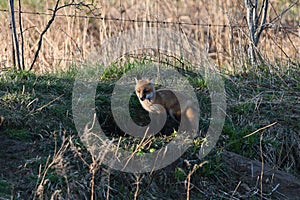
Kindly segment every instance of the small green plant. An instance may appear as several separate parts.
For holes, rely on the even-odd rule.
[[[4,134],[10,138],[22,141],[29,141],[33,139],[32,136],[32,132],[31,134],[28,130],[24,129],[8,129],[3,132],[3,134]]]
[[[184,171],[185,170],[179,167],[178,167],[176,168],[175,169],[175,176],[176,180],[180,182],[185,180],[187,175],[188,174]]]
[[[226,91],[228,107],[226,111],[226,121],[219,141],[212,151],[205,157],[206,164],[198,168],[192,174],[193,168],[203,162],[203,158],[199,158],[198,152],[207,139],[206,131],[211,121],[210,109],[211,105],[208,89],[202,79],[194,75],[186,76],[195,89],[199,101],[200,111],[200,137],[194,140],[193,145],[175,162],[163,169],[150,173],[142,174],[138,180],[132,174],[111,170],[95,160],[80,140],[72,120],[72,88],[77,71],[73,69],[69,72],[39,75],[31,73],[8,71],[1,74],[0,79],[0,116],[4,116],[5,120],[1,129],[1,142],[7,141],[0,150],[1,163],[0,196],[4,198],[16,197],[20,194],[21,198],[28,198],[28,194],[37,191],[39,184],[43,191],[41,197],[48,199],[52,196],[68,199],[77,199],[88,198],[91,194],[92,177],[95,178],[94,192],[96,197],[102,198],[105,192],[108,198],[123,199],[130,199],[134,197],[142,199],[160,198],[171,199],[186,199],[187,184],[190,180],[190,199],[205,198],[213,195],[212,199],[231,198],[232,192],[240,180],[224,161],[220,152],[224,149],[228,151],[235,152],[249,158],[260,160],[260,144],[264,153],[265,161],[284,170],[297,174],[297,167],[300,159],[297,150],[299,125],[297,123],[297,97],[299,85],[299,72],[290,71],[288,76],[284,74],[280,77],[270,74],[268,80],[264,77],[264,73],[252,74],[230,77],[226,82]],[[122,65],[125,71],[120,72],[117,64],[105,72],[103,78],[99,77],[95,99],[97,118],[108,139],[116,141],[117,149],[123,149],[142,157],[149,153],[153,153],[164,147],[179,134],[171,128],[170,135],[158,134],[145,140],[125,135],[114,122],[111,110],[111,95],[113,91],[115,82],[124,73],[135,69],[134,62]],[[132,119],[138,124],[146,126],[150,119],[146,112],[142,109],[136,96],[133,92],[129,102]],[[12,140],[16,143],[26,145],[25,151],[6,153],[6,148]],[[55,154],[67,136],[72,136],[70,143],[66,142],[61,153]],[[275,121],[275,125],[258,132],[248,137],[244,137]],[[24,184],[20,188],[16,187],[19,183],[21,178]],[[242,194],[249,197],[239,189],[235,196]],[[7,169],[14,169],[14,173],[6,173]],[[249,182],[249,187],[256,187]],[[115,152],[118,157],[120,152]]]
[[[8,182],[1,177],[0,178],[0,196],[4,199],[9,199],[11,195],[11,185],[8,183],[10,182]]]

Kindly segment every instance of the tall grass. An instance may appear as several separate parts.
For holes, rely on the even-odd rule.
[[[225,83],[228,107],[224,129],[217,145],[211,154],[203,160],[199,159],[197,154],[203,141],[199,138],[194,141],[194,145],[179,159],[166,168],[151,173],[139,174],[132,174],[111,170],[95,159],[81,142],[74,127],[71,108],[72,88],[77,71],[73,68],[66,73],[58,74],[43,74],[9,71],[3,74],[1,70],[12,68],[11,63],[8,13],[0,12],[0,44],[0,117],[5,116],[1,129],[1,144],[5,144],[0,149],[0,196],[7,199],[16,197],[42,199],[155,199],[283,199],[282,194],[287,195],[296,190],[287,184],[281,184],[279,188],[285,191],[277,191],[276,175],[265,179],[264,188],[259,188],[257,177],[247,177],[247,172],[241,174],[237,166],[230,168],[218,153],[224,149],[255,160],[263,161],[272,167],[299,176],[300,156],[299,120],[300,112],[299,101],[300,75],[299,66],[300,38],[296,29],[299,22],[299,4],[283,15],[278,15],[287,8],[292,1],[272,1],[268,21],[278,18],[263,34],[258,47],[264,63],[257,66],[250,66],[247,61],[247,32],[244,19],[245,11],[242,0],[189,1],[185,0],[175,1],[140,1],[134,0],[120,1],[111,1],[94,1],[99,9],[94,11],[108,18],[120,18],[136,20],[176,22],[184,22],[192,24],[162,24],[121,20],[103,20],[92,18],[80,18],[79,15],[92,15],[84,10],[66,8],[58,14],[71,15],[70,17],[58,16],[56,20],[45,36],[43,46],[34,71],[42,73],[67,70],[88,57],[86,56],[108,38],[117,36],[119,32],[140,27],[166,27],[181,31],[199,43],[215,61],[221,71],[235,74],[226,78]],[[96,98],[98,120],[111,138],[118,137],[123,148],[141,155],[152,151],[168,142],[171,137],[155,137],[150,145],[137,148],[140,141],[118,135],[119,131],[112,119],[110,98],[114,87],[112,83],[128,69],[133,68],[135,64],[125,59],[119,60],[104,72],[97,89],[101,95]],[[39,35],[48,22],[50,16],[23,13],[23,26],[25,41],[25,61],[27,66],[31,63],[37,44]],[[208,90],[202,79],[190,79],[199,99],[199,104],[205,116],[200,129],[204,130],[209,123],[206,119],[209,105]],[[24,11],[33,11],[49,13],[55,1],[26,0],[22,1]],[[140,105],[133,94],[132,118],[142,121],[141,116],[146,115],[133,111]],[[7,3],[0,2],[1,8],[7,9]],[[174,63],[181,66],[177,59]]]
[[[197,41],[209,54],[216,62],[221,69],[230,72],[240,72],[247,64],[247,31],[245,19],[246,11],[242,0],[235,1],[223,0],[207,1],[203,0],[191,1],[187,0],[173,1],[147,1],[141,2],[136,0],[128,1],[94,1],[95,5],[100,9],[93,11],[103,17],[136,20],[136,22],[121,20],[103,20],[96,18],[79,18],[78,15],[93,16],[86,11],[72,8],[66,8],[58,14],[63,15],[69,15],[73,17],[57,17],[54,24],[45,36],[43,46],[35,70],[40,72],[51,71],[58,69],[66,69],[77,62],[87,58],[88,53],[105,41],[108,37],[117,36],[119,32],[144,26],[149,27],[165,27],[184,32],[189,37]],[[267,23],[271,22],[270,27],[263,33],[258,49],[266,66],[291,64],[299,62],[300,40],[298,29],[300,6],[297,4],[281,16],[280,14],[291,5],[291,0],[281,1],[271,1]],[[28,66],[32,60],[36,49],[39,35],[49,20],[50,16],[46,15],[29,14],[23,13],[23,26],[25,41],[25,64]],[[1,51],[0,55],[1,69],[11,67],[9,28],[9,14],[5,12],[0,12],[1,41],[5,41],[0,44]],[[37,1],[22,1],[24,11],[33,11],[45,13],[50,13],[49,9],[53,8],[55,1],[53,0],[40,5]],[[189,24],[175,24],[151,23],[153,21],[180,22]],[[7,4],[3,3],[0,7],[7,8]],[[137,22],[138,20],[151,21],[149,22]]]
[[[251,171],[249,161],[240,170],[239,166],[230,167],[220,154],[224,149],[252,159],[250,163],[264,159],[264,165],[299,176],[300,157],[299,152],[300,139],[298,133],[300,128],[298,123],[300,114],[299,99],[299,71],[291,71],[282,76],[257,70],[257,72],[228,77],[225,82],[228,106],[225,125],[218,143],[211,153],[203,159],[199,159],[198,154],[205,138],[201,137],[194,140],[194,145],[190,148],[176,161],[166,168],[151,173],[133,174],[110,169],[103,165],[101,159],[94,159],[94,153],[90,154],[85,145],[81,142],[74,125],[72,113],[72,88],[77,71],[70,71],[66,73],[37,75],[33,73],[21,72],[7,72],[0,76],[0,115],[5,117],[1,130],[0,167],[0,196],[6,199],[19,197],[25,199],[132,199],[227,199],[283,199],[282,194],[291,196],[291,192],[297,192],[297,187],[289,184],[281,184],[277,192],[277,178],[282,178],[275,173],[271,177],[265,176],[262,189],[256,182],[259,177],[249,175]],[[144,140],[122,135],[113,119],[111,111],[111,97],[115,85],[111,83],[121,76],[118,63],[107,70],[98,85],[96,101],[96,113],[100,124],[109,139],[118,141],[118,147],[140,156],[151,153],[165,145],[174,137],[173,132],[170,136],[164,135],[158,135]],[[209,100],[207,87],[199,80],[192,83],[198,98],[201,112],[201,133],[205,134],[206,127],[209,123]],[[133,93],[129,103],[132,118],[141,123],[146,122],[147,113],[143,113],[137,98]],[[134,63],[125,63],[126,70],[134,68]],[[234,162],[245,163],[245,159]]]

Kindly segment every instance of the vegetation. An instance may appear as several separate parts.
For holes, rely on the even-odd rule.
[[[91,156],[76,134],[76,130],[72,121],[72,110],[71,106],[72,88],[76,74],[76,70],[62,73],[38,75],[31,73],[22,73],[11,71],[1,74],[0,85],[1,103],[0,112],[5,118],[1,133],[1,191],[3,197],[9,198],[18,194],[23,198],[31,197],[40,198],[60,197],[74,199],[88,198],[92,193],[91,180],[95,183],[93,191],[96,198],[103,198],[108,194],[111,198],[124,199],[132,199],[136,195],[140,198],[149,198],[158,197],[166,199],[177,198],[185,198],[188,190],[191,199],[204,198],[229,198],[233,196],[239,199],[243,196],[260,198],[259,193],[247,193],[241,189],[233,195],[234,190],[239,180],[224,162],[220,153],[224,150],[232,151],[255,160],[261,160],[260,142],[263,146],[262,150],[264,159],[269,165],[298,176],[300,159],[298,152],[299,138],[299,98],[299,66],[283,74],[269,73],[267,78],[262,70],[240,76],[225,77],[228,106],[226,121],[221,137],[216,147],[205,159],[205,163],[197,158],[197,154],[201,145],[201,139],[196,139],[193,146],[178,160],[168,167],[150,174],[129,174],[111,170],[102,165],[97,166],[94,175],[91,170],[95,164]],[[101,103],[97,111],[100,122],[112,117],[110,109],[110,97],[114,86],[111,82],[121,75],[112,67],[105,74],[104,80],[99,83],[98,92],[102,94]],[[144,146],[136,153],[150,152],[159,148],[175,136],[158,135],[152,139],[152,146]],[[134,150],[139,141],[133,138],[121,135],[123,149]],[[109,137],[120,137],[120,130],[112,123],[103,123]],[[138,99],[132,98],[132,117],[140,121],[145,119],[140,117],[141,110],[136,103]],[[202,89],[196,92],[201,99],[208,98],[201,82],[191,82],[196,89],[199,83]],[[281,198],[277,191],[267,196],[268,191],[264,189],[264,198]],[[264,129],[246,138],[245,137],[260,128],[273,123],[277,122],[273,126]],[[256,188],[255,184],[248,183],[251,188]],[[191,184],[191,188],[187,188],[187,181]],[[204,108],[208,104],[199,104]],[[13,171],[7,174],[6,170]]]
[[[247,11],[243,0],[234,1],[228,0],[220,0],[210,1],[200,0],[196,1],[184,0],[173,2],[172,0],[141,3],[135,0],[131,1],[71,1],[60,2],[59,6],[74,2],[79,4],[78,6],[71,6],[58,10],[57,16],[45,35],[39,56],[34,67],[35,72],[54,72],[60,69],[67,70],[70,66],[75,65],[84,60],[107,39],[118,35],[118,33],[126,30],[147,27],[156,27],[158,22],[159,27],[170,28],[174,30],[181,30],[190,38],[198,42],[200,46],[208,52],[210,57],[214,59],[221,70],[232,73],[241,73],[248,62],[247,51],[249,41],[246,17]],[[258,60],[271,67],[277,64],[284,66],[299,60],[299,36],[298,31],[300,6],[298,1],[286,0],[278,0],[270,3],[266,24],[263,28],[257,27],[259,32],[264,29],[260,36],[259,44],[255,44],[255,48],[259,51]],[[44,4],[37,0],[22,1],[22,20],[24,43],[24,66],[27,70],[32,63],[38,44],[39,38],[42,32],[47,26],[52,14],[56,1],[48,1]],[[0,43],[0,68],[5,69],[11,67],[11,42]],[[2,33],[0,39],[4,41],[10,41],[9,18],[9,12],[0,11],[0,25]],[[7,1],[0,2],[0,9],[8,10]],[[261,12],[255,11],[255,17],[260,16]],[[20,23],[16,12],[16,24]],[[85,7],[93,2],[94,6]],[[18,5],[16,1],[15,6],[17,12]],[[85,2],[81,7],[80,2]]]
[[[82,9],[66,8],[62,9],[67,16],[56,18],[53,24],[46,34],[34,71],[18,71],[11,66],[9,42],[4,42],[0,44],[0,179],[0,199],[295,199],[300,187],[300,134],[300,81],[299,38],[295,29],[299,21],[299,3],[290,1],[274,1],[269,8],[270,14],[268,20],[277,29],[269,28],[260,35],[262,43],[257,45],[259,62],[255,65],[249,64],[246,51],[248,43],[243,20],[245,13],[244,7],[230,0],[200,1],[147,1],[143,4],[138,1],[120,1],[101,2],[92,13]],[[150,173],[134,174],[113,170],[102,164],[101,159],[97,160],[82,142],[75,127],[72,112],[72,91],[81,61],[88,59],[88,55],[106,39],[114,36],[121,31],[144,26],[155,27],[151,22],[157,20],[177,22],[178,20],[183,23],[165,24],[161,26],[183,31],[187,36],[202,44],[217,64],[219,72],[225,83],[227,106],[225,122],[222,133],[215,148],[204,158],[199,159],[198,153],[205,138],[205,134],[210,122],[210,101],[207,83],[186,61],[164,55],[148,57],[130,55],[120,58],[110,65],[99,78],[95,100],[97,119],[108,138],[119,141],[120,147],[141,156],[147,153],[152,153],[172,140],[178,134],[172,127],[167,127],[147,142],[127,135],[115,124],[111,110],[111,97],[117,80],[125,73],[143,64],[159,64],[176,70],[187,79],[194,89],[198,99],[201,112],[199,125],[201,137],[193,139],[193,145],[177,160],[167,167]],[[30,66],[36,47],[37,39],[48,19],[48,15],[36,15],[23,12],[25,66]],[[137,123],[147,125],[149,118],[147,114],[141,107],[133,92],[129,101],[131,118]],[[36,0],[25,0],[22,8],[27,11],[46,12],[55,5],[55,1],[48,1],[45,5]],[[8,12],[0,12],[1,41],[9,41]],[[143,22],[99,20],[97,12],[109,18],[116,17],[147,21]],[[225,152],[235,153],[241,155],[233,164]],[[7,2],[0,2],[1,8],[7,9]],[[262,169],[275,169],[272,175]],[[136,13],[146,13],[141,17]],[[279,170],[281,177],[277,176]],[[208,26],[200,24],[212,24]]]

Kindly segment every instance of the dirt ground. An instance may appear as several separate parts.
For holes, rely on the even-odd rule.
[[[240,184],[239,188],[236,190],[246,190],[247,192],[251,192],[251,185],[259,184],[258,188],[259,187],[263,187],[265,191],[273,192],[277,191],[277,195],[280,196],[282,193],[282,199],[300,199],[300,179],[295,177],[288,173],[278,170],[274,169],[269,166],[258,161],[253,160],[228,151],[223,151],[222,154],[224,160],[231,170],[239,176]]]
[[[231,173],[240,181],[234,192],[239,193],[252,193],[259,188],[263,188],[263,193],[274,193],[277,198],[288,199],[300,199],[300,180],[292,175],[285,172],[274,169],[267,165],[262,166],[262,162],[252,160],[234,153],[226,151],[222,151],[222,157],[227,168],[229,168]],[[22,196],[32,196],[36,186],[27,178],[29,177],[36,176],[36,171],[27,166],[30,162],[32,162],[39,157],[43,156],[39,149],[40,144],[33,142],[27,142],[11,139],[1,134],[0,137],[0,176],[8,183],[9,187],[2,189],[1,193],[14,194],[22,193]],[[0,197],[0,199],[9,199],[9,196]],[[263,166],[263,174],[262,172],[262,168]],[[260,177],[264,177],[261,180]]]

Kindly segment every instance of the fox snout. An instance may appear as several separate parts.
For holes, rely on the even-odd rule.
[[[146,95],[144,95],[139,99],[142,101],[144,101],[146,99]]]
[[[153,99],[153,94],[154,96],[153,92],[151,92],[147,94],[145,93],[142,94],[142,97],[140,97],[140,100],[143,101],[146,99],[148,99],[150,101],[154,100]]]

